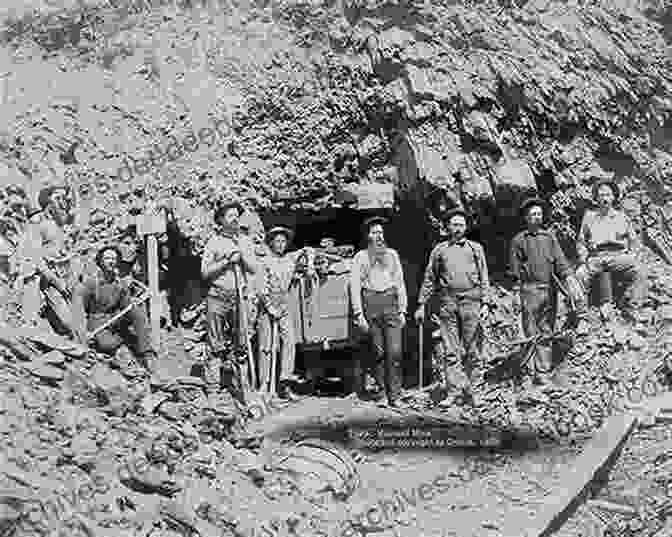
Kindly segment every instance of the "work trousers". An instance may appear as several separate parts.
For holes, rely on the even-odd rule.
[[[625,252],[600,252],[589,256],[586,265],[586,269],[581,275],[582,283],[585,289],[589,290],[594,279],[599,277],[600,287],[600,304],[613,303],[613,295],[611,282],[604,275],[605,273],[617,276],[625,283],[624,301],[626,306],[633,308],[641,306],[645,289],[646,279],[643,269],[634,256]]]
[[[294,376],[296,349],[296,341],[292,317],[288,313],[278,319],[273,319],[268,312],[262,311],[259,316],[259,376],[262,389],[266,387],[270,378],[272,352],[276,351],[280,364],[280,375],[278,379],[282,382],[290,379]],[[275,322],[277,329],[277,343],[280,348],[273,349],[272,327]]]
[[[208,350],[207,356],[204,365],[204,380],[206,384],[206,390],[210,393],[216,393],[221,389],[222,383],[222,368],[225,373],[225,384],[235,398],[243,401],[243,383],[247,383],[248,368],[247,363],[247,351],[245,338],[249,334],[243,334],[241,328],[239,310],[236,292],[232,290],[231,294],[223,294],[206,297],[206,315]]]
[[[544,334],[550,334],[554,332],[557,312],[557,289],[551,285],[543,284],[523,284],[521,291],[522,323],[524,335],[528,337]],[[538,346],[528,365],[529,369],[535,376],[549,372],[552,366],[552,343],[548,341]]]
[[[446,388],[454,390],[465,390],[472,384],[478,381],[482,373],[482,368],[480,352],[481,342],[478,336],[480,321],[480,313],[482,302],[480,295],[467,293],[458,294],[454,293],[446,293],[440,297],[439,320],[439,326],[442,343],[440,350],[442,356],[438,357],[442,367]]]
[[[370,340],[373,350],[374,372],[378,385],[385,389],[389,402],[395,402],[401,394],[402,386],[402,370],[401,366],[402,354],[402,323],[400,317],[399,299],[397,291],[393,289],[381,292],[364,289],[362,293],[362,303],[364,315],[370,328]]]
[[[143,357],[152,350],[152,345],[148,319],[144,306],[140,305],[133,308],[113,325],[102,330],[94,338],[94,345],[96,349],[105,354],[114,354],[121,345],[125,344],[134,348],[136,356]],[[89,314],[89,320],[86,328],[91,331],[104,323],[116,313]]]

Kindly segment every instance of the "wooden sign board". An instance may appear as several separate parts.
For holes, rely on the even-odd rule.
[[[375,209],[389,209],[394,207],[394,185],[390,183],[365,183],[357,185],[355,192],[358,203],[358,209],[362,210]]]
[[[160,212],[148,211],[141,215],[137,216],[136,220],[137,232],[141,236],[153,234],[161,234],[166,232],[166,220],[164,211],[162,209]]]

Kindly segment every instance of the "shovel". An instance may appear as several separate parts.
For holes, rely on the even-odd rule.
[[[277,321],[273,320],[271,322],[271,348],[270,371],[269,379],[270,384],[269,388],[269,392],[272,396],[277,393],[276,386],[276,377],[278,346],[278,325]]]
[[[423,368],[424,346],[424,322],[420,322],[418,325],[419,329],[419,333],[418,344],[419,348],[418,353],[418,357],[419,389],[422,390],[423,388]]]

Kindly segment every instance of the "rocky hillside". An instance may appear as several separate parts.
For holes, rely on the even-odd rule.
[[[583,207],[590,176],[615,175],[626,191],[639,192],[642,184],[655,196],[668,178],[669,123],[672,89],[666,12],[661,6],[614,1],[572,4],[534,0],[526,3],[438,3],[399,5],[381,2],[323,5],[290,1],[252,4],[163,2],[115,1],[73,3],[61,9],[51,3],[6,11],[3,35],[4,94],[2,150],[7,180],[37,184],[62,174],[78,185],[82,198],[92,197],[91,206],[116,213],[120,206],[130,206],[135,193],[157,198],[177,193],[204,201],[223,188],[235,189],[259,206],[316,208],[347,204],[352,184],[368,181],[394,182],[399,200],[423,198],[429,184],[454,189],[486,228],[513,214],[520,192],[536,188],[556,200],[557,221]],[[224,136],[195,145],[188,135],[216,122]],[[70,165],[59,167],[56,156],[77,142]],[[173,141],[190,147],[170,150],[177,160],[161,165],[161,156]],[[128,159],[145,157],[151,150],[158,161],[148,167]],[[487,209],[497,199],[497,210]]]

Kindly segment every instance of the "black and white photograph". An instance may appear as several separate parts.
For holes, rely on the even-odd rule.
[[[672,4],[666,0],[0,0],[0,537],[672,537]]]

